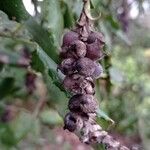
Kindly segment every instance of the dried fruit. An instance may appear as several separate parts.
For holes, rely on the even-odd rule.
[[[93,88],[93,86],[94,86],[92,82],[86,79],[85,77],[78,74],[72,74],[74,75],[66,76],[63,82],[64,87],[74,95],[75,94],[94,94],[95,92]]]
[[[100,49],[103,48],[99,46],[102,46],[96,41],[90,44],[87,44],[87,50],[86,57],[87,57],[95,61],[96,60],[98,60],[102,58],[103,54],[102,50]]]
[[[94,96],[88,94],[86,95],[76,95],[72,97],[69,101],[69,105],[68,106],[70,111],[75,112],[91,113],[93,113],[97,110],[98,106],[98,104],[94,97]]]
[[[81,59],[77,60],[76,65],[76,69],[78,72],[78,73],[87,77],[92,76],[95,70],[95,66],[96,68],[95,63],[90,59],[85,57],[83,58],[79,58]]]
[[[71,112],[69,112],[65,117],[64,129],[68,129],[70,132],[74,132],[76,129],[76,131],[80,131],[82,129],[83,125],[83,121],[81,117]]]
[[[85,57],[86,53],[86,46],[82,41],[78,40],[77,40],[73,42],[72,42],[70,47],[69,50],[74,52],[76,56],[76,58],[80,58],[81,56],[81,58],[84,57]]]
[[[69,113],[65,116],[64,123],[64,129],[68,129],[70,132],[74,132],[75,131],[77,126],[76,127],[76,122],[77,122],[75,117],[71,112]]]
[[[70,45],[73,41],[78,40],[78,34],[77,33],[73,31],[70,31],[66,33],[63,37],[63,42],[62,47],[66,46],[70,46]]]
[[[66,76],[63,82],[63,86],[73,95],[69,100],[68,107],[70,111],[65,117],[64,122],[64,129],[68,129],[70,132],[74,132],[78,131],[80,135],[80,140],[85,143],[103,143],[108,148],[106,149],[111,149],[116,150],[122,147],[110,137],[107,132],[103,131],[101,127],[96,123],[96,116],[98,107],[98,103],[94,97],[95,92],[94,87],[93,79],[97,79],[101,75],[103,71],[102,66],[96,61],[100,59],[105,55],[102,51],[105,41],[102,33],[92,31],[92,26],[89,13],[86,12],[88,7],[90,4],[90,0],[83,0],[84,4],[83,8],[84,7],[79,20],[74,30],[69,32],[64,35],[62,47],[60,57],[61,55],[62,61],[60,68],[61,70]]]
[[[59,68],[65,75],[74,73],[75,69],[74,63],[75,65],[75,60],[72,58],[66,58],[68,59],[64,59],[59,67]]]
[[[98,41],[100,44],[104,45],[105,41],[103,34],[100,32],[92,32],[89,36],[87,40],[87,43],[90,44],[96,42],[94,41]]]

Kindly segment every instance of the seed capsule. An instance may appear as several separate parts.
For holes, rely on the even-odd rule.
[[[83,125],[83,121],[81,117],[71,112],[70,112],[65,116],[64,125],[65,123],[64,128],[64,129],[68,129],[70,132],[74,132],[76,129],[76,131],[80,131],[82,129]]]
[[[75,112],[91,113],[95,113],[98,107],[98,104],[94,97],[95,96],[90,95],[86,94],[88,95],[76,95],[72,97],[69,101],[69,105],[68,106],[70,111]]]
[[[72,74],[74,71],[75,66],[74,65],[75,60],[72,58],[66,58],[68,59],[64,59],[61,64],[59,68],[60,68],[61,71],[66,75]]]
[[[86,57],[87,57],[93,60],[99,60],[101,57],[102,59],[103,53],[101,49],[102,48],[100,44],[96,41],[90,44],[87,44],[87,50]]]
[[[70,51],[72,51],[76,54],[76,58],[78,58],[82,57],[80,58],[85,57],[86,53],[86,46],[82,41],[78,40],[77,40],[73,42],[72,41],[70,48],[69,47]]]
[[[62,47],[60,55],[61,58],[73,58],[77,59],[80,58],[85,57],[86,53],[86,46],[83,42],[79,40],[76,40],[72,42],[69,47]]]
[[[64,130],[67,129],[71,132],[74,132],[76,129],[76,119],[74,115],[73,117],[73,114],[71,112],[69,113],[65,116],[64,123]]]
[[[66,76],[66,77],[63,82],[63,84],[66,89],[67,90],[68,90],[73,94],[93,94],[95,93],[94,89],[94,85],[93,82],[86,79],[85,78],[85,77],[78,74],[72,74],[74,75]]]
[[[92,76],[95,70],[95,64],[91,59],[84,57],[86,58],[80,58],[76,63],[76,69],[78,72],[78,73],[87,77]]]
[[[73,41],[78,40],[78,34],[76,32],[70,31],[66,33],[63,38],[63,44],[62,45],[63,47],[66,46],[68,47]]]
[[[98,79],[103,72],[103,68],[102,67],[99,63],[95,63],[96,67],[95,66],[95,70],[92,76],[94,79]]]
[[[67,55],[68,47],[62,47],[60,53],[60,58],[64,59],[68,58]]]
[[[89,36],[87,40],[87,43],[90,44],[95,42],[96,41],[97,41],[103,45],[105,42],[105,40],[103,34],[100,32],[92,32]]]

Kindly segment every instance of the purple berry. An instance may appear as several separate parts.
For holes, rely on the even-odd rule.
[[[84,78],[85,77],[78,74],[74,74],[70,76],[66,76],[63,82],[63,84],[66,90],[69,90],[73,95],[76,94],[93,94],[95,93],[94,88],[94,83],[93,85],[92,81],[90,81]]]
[[[65,75],[72,74],[74,71],[74,66],[75,60],[72,58],[66,58],[68,59],[64,59],[61,64],[59,68],[60,68],[60,69]]]
[[[71,132],[74,132],[75,131],[77,126],[76,123],[77,121],[75,116],[70,112],[71,113],[69,113],[65,116],[64,123],[64,130],[67,129]]]
[[[82,41],[78,40],[77,40],[73,42],[72,42],[70,47],[69,50],[74,52],[77,58],[79,58],[82,57],[80,58],[85,57],[86,53],[86,46]]]
[[[66,33],[63,38],[63,42],[62,46],[64,47],[65,46],[69,46],[73,41],[78,40],[78,34],[76,32],[70,31]]]
[[[75,112],[91,113],[95,113],[98,107],[98,104],[93,95],[88,95],[89,94],[85,95],[76,95],[72,97],[69,101],[69,102],[68,106],[70,111]]]
[[[86,57],[87,57],[93,60],[99,60],[103,55],[103,51],[102,53],[100,45],[97,41],[93,42],[95,43],[87,44],[87,50]]]
[[[78,72],[78,73],[87,77],[92,76],[93,72],[94,74],[95,68],[95,64],[91,59],[84,57],[85,58],[80,58],[76,63],[76,69]]]
[[[105,42],[105,40],[103,34],[100,32],[92,32],[89,36],[87,40],[87,43],[90,44],[95,42],[96,41],[97,41],[102,44],[106,43]]]

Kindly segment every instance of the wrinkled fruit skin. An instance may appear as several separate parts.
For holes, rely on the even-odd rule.
[[[61,58],[72,58],[76,59],[85,57],[86,53],[86,46],[83,42],[79,40],[77,40],[73,41],[71,44],[70,43],[68,47],[64,46],[66,47],[63,47],[60,55]]]
[[[97,41],[103,45],[104,45],[105,41],[103,34],[99,32],[92,32],[89,36],[87,40],[87,43],[90,44],[95,42],[96,41]]]
[[[75,132],[80,137],[80,141],[84,143],[90,144],[99,143],[105,145],[106,149],[111,150],[122,150],[127,148],[122,147],[119,142],[115,141],[111,136],[109,136],[107,132],[102,129],[100,125],[96,123],[96,119],[97,111],[99,107],[97,100],[94,96],[95,92],[94,87],[94,80],[98,78],[102,75],[103,71],[102,66],[98,62],[98,60],[102,59],[104,55],[103,49],[105,41],[102,33],[93,31],[92,28],[92,23],[90,19],[87,15],[84,9],[83,9],[80,18],[75,27],[74,30],[68,32],[64,35],[60,55],[61,59],[61,63],[58,68],[66,75],[63,81],[63,85],[66,90],[70,92],[71,97],[68,103],[69,113],[65,116],[64,121],[64,128],[71,132]],[[83,0],[84,4],[83,7],[86,8],[88,0]]]
[[[68,107],[70,111],[75,112],[90,113],[94,113],[97,109],[98,104],[93,95],[92,95],[86,94],[88,95],[76,95],[72,97],[69,101],[69,103]]]
[[[63,37],[63,42],[62,47],[66,46],[70,46],[70,45],[73,41],[78,40],[79,37],[77,33],[73,31],[70,31],[66,33]]]
[[[95,63],[90,59],[85,57],[80,59],[76,62],[76,70],[77,70],[79,74],[86,76],[92,76],[93,72],[94,74],[95,68]]]
[[[68,59],[64,59],[59,67],[62,72],[66,75],[68,74],[72,74],[74,72],[75,68],[74,63],[75,65],[75,60],[72,58],[66,58]]]
[[[65,89],[70,92],[72,96],[69,101],[68,106],[70,112],[65,116],[64,121],[64,129],[66,129],[70,131],[71,132],[79,131],[84,131],[84,136],[88,135],[92,132],[96,133],[98,129],[95,125],[96,117],[96,113],[99,106],[97,101],[94,97],[95,92],[94,87],[94,81],[92,80],[99,78],[103,71],[102,67],[97,61],[101,59],[103,57],[103,53],[102,49],[104,45],[104,38],[102,33],[97,32],[89,31],[83,35],[79,34],[82,29],[75,29],[77,30],[67,32],[64,36],[63,39],[60,55],[61,59],[61,63],[58,68],[66,75],[62,83]],[[83,139],[84,142],[89,142],[89,139]],[[92,135],[93,139],[95,135]],[[89,129],[91,130],[86,130]]]
[[[101,59],[103,57],[103,53],[100,49],[100,45],[96,40],[96,42],[89,44],[87,44],[87,50],[86,57],[90,58],[90,59],[95,61]]]
[[[95,92],[93,88],[94,85],[93,85],[92,81],[87,80],[85,77],[78,74],[74,74],[70,76],[66,76],[63,82],[63,86],[64,86],[66,90],[70,91],[73,95],[76,94],[94,94]]]
[[[86,46],[82,41],[78,40],[77,40],[73,42],[72,42],[70,47],[70,51],[74,51],[76,55],[77,58],[81,58],[85,57],[86,53]]]
[[[65,117],[64,122],[64,129],[68,129],[70,132],[74,132],[75,131],[77,126],[76,127],[76,122],[77,122],[76,118],[72,113],[68,113]]]

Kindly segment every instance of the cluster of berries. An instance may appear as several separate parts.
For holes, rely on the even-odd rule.
[[[94,80],[100,77],[103,71],[102,66],[97,62],[103,58],[104,54],[102,49],[105,43],[102,33],[96,32],[89,30],[87,30],[86,34],[79,32],[82,31],[78,28],[68,32],[64,35],[60,55],[62,61],[60,65],[59,64],[59,69],[66,75],[63,81],[63,85],[66,90],[70,92],[72,96],[69,101],[68,106],[70,112],[65,115],[64,122],[64,129],[66,129],[79,135],[81,141],[88,144],[101,143],[105,145],[107,150],[129,150],[127,147],[123,146],[118,142],[114,140],[112,136],[109,135],[106,131],[102,130],[101,126],[96,123],[96,112],[99,106],[97,101],[94,96],[95,92],[94,87]],[[83,26],[82,30],[85,27]]]
[[[94,85],[94,80],[99,78],[103,71],[102,67],[98,61],[103,58],[104,54],[103,49],[105,42],[104,37],[102,33],[93,31],[93,25],[91,17],[87,11],[90,6],[90,0],[83,0],[84,3],[82,12],[81,13],[80,18],[76,25],[75,29],[68,32],[63,36],[63,40],[60,53],[61,61],[59,68],[62,72],[62,73],[66,75],[63,81],[63,85],[66,90],[70,92],[72,96],[69,101],[68,106],[70,112],[65,115],[64,122],[64,129],[66,129],[77,134],[82,142],[89,144],[98,143],[104,144],[108,150],[129,150],[127,147],[123,146],[118,142],[114,140],[112,136],[109,135],[106,131],[102,130],[101,126],[96,123],[96,113],[99,106],[97,101],[94,96],[95,92],[94,88],[95,84]]]
[[[66,76],[63,82],[64,88],[72,94],[72,96],[69,101],[68,106],[68,107],[70,111],[65,117],[64,122],[64,129],[67,129],[72,132],[80,132],[82,139],[83,142],[88,143],[92,141],[88,141],[92,139],[96,136],[98,130],[101,130],[101,127],[95,123],[96,115],[96,111],[98,108],[98,103],[96,99],[94,97],[95,92],[94,87],[94,79],[97,79],[101,75],[103,71],[102,67],[98,62],[103,56],[103,52],[102,50],[105,42],[104,41],[103,33],[91,31],[87,38],[83,38],[78,32],[78,30],[73,30],[68,32],[64,35],[63,40],[60,56],[62,60],[62,61],[59,67],[60,69]]]

